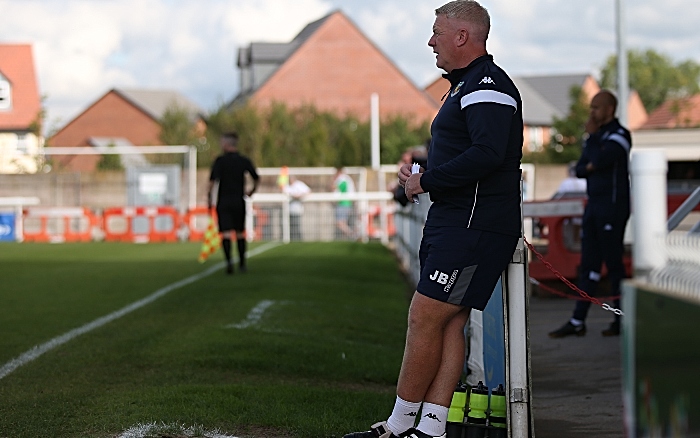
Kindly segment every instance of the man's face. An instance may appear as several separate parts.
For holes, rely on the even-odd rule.
[[[438,15],[435,20],[433,27],[433,34],[429,40],[428,44],[436,55],[436,66],[444,70],[449,73],[454,67],[455,38],[456,34],[454,26],[450,19],[443,15]]]
[[[590,119],[600,126],[608,122],[614,118],[613,108],[605,97],[601,95],[596,95],[592,100],[590,106]]]
[[[220,140],[220,145],[223,150],[230,150],[236,147],[237,143],[235,139],[227,137],[222,137]]]

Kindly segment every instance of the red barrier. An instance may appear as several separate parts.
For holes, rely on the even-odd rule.
[[[174,207],[118,207],[106,208],[103,212],[103,218],[105,241],[116,242],[132,242],[136,243],[159,242],[177,242],[177,231],[180,224],[180,216]]]
[[[24,241],[29,242],[59,243],[64,242],[88,242],[92,240],[92,232],[94,228],[99,226],[99,218],[91,210],[81,207],[32,207],[23,210],[23,229]]]
[[[187,227],[189,234],[188,240],[192,242],[199,242],[203,241],[205,233],[207,229],[209,221],[209,217],[212,216],[216,223],[217,219],[216,209],[209,209],[204,206],[199,206],[188,210],[183,216],[182,223]]]
[[[367,233],[370,238],[380,238],[384,235],[381,225],[381,207],[376,205],[369,208],[367,219]],[[393,212],[387,212],[387,233],[388,237],[395,236],[396,232]]]
[[[269,220],[269,216],[268,212],[263,209],[256,207],[252,207],[254,227],[253,234],[250,240],[262,240],[265,238],[264,233],[265,228],[268,224]]]

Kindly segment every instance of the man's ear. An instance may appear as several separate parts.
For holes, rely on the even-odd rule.
[[[467,29],[463,28],[457,32],[456,37],[456,45],[459,46],[466,44],[469,38],[469,33]]]

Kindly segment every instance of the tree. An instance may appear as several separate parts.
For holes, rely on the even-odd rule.
[[[582,149],[582,136],[584,131],[584,127],[589,115],[589,105],[586,94],[580,86],[572,86],[569,92],[569,95],[571,104],[567,116],[561,119],[556,117],[553,118],[552,131],[550,142],[543,151],[529,154],[524,157],[524,161],[539,163],[566,163],[579,159]]]
[[[121,161],[121,156],[117,154],[102,154],[97,164],[97,171],[110,170],[122,170],[123,168]],[[107,145],[110,149],[115,146],[114,142]]]
[[[261,167],[298,166],[368,166],[371,160],[369,122],[362,122],[352,115],[340,117],[333,113],[320,111],[312,105],[290,108],[281,103],[275,103],[265,110],[246,105],[231,110],[223,106],[209,116],[207,122],[207,143],[200,150],[197,164],[208,167],[219,152],[218,137],[223,132],[233,130],[239,133],[239,149]],[[380,129],[382,145],[382,163],[396,163],[405,149],[424,143],[424,139],[428,137],[428,123],[418,126],[402,116],[396,116],[384,121]]]
[[[647,112],[651,112],[659,106],[669,98],[680,98],[690,96],[699,92],[700,64],[690,60],[683,61],[675,65],[669,57],[650,49],[644,51],[632,50],[628,51],[629,79],[630,87],[638,92]],[[605,88],[615,89],[616,85],[617,63],[617,55],[611,55],[607,60],[602,71],[601,85]]]
[[[553,134],[549,150],[548,151],[553,162],[566,163],[579,158],[582,150],[582,136],[585,124],[589,116],[589,105],[586,95],[581,87],[577,86],[573,86],[570,90],[569,95],[571,104],[566,118],[560,119],[555,116],[553,122]]]
[[[166,145],[194,145],[199,143],[199,139],[196,132],[196,125],[191,116],[191,114],[185,109],[175,104],[168,107],[159,121],[161,129],[159,136],[162,143]],[[184,155],[180,154],[149,154],[149,162],[156,164],[182,164],[184,161]]]

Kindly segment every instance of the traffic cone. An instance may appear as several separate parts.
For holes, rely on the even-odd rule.
[[[208,226],[206,232],[205,230],[204,238],[198,260],[200,263],[204,263],[210,255],[217,251],[221,245],[221,240],[215,223],[213,217],[210,216]]]

